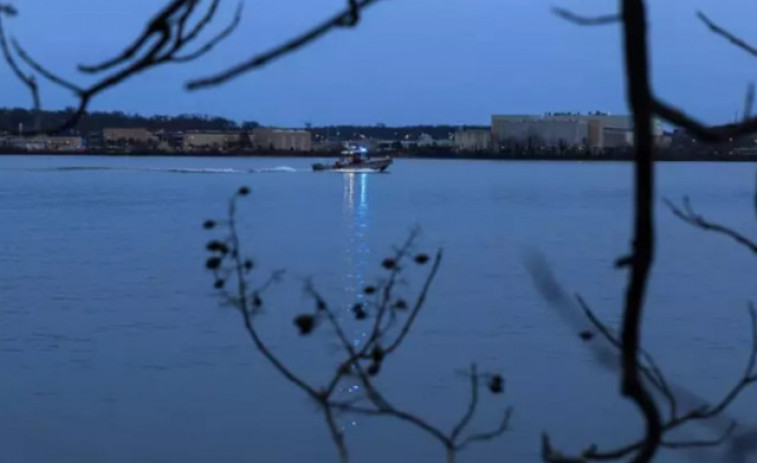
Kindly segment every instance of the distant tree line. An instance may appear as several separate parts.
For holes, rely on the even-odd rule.
[[[203,131],[228,130],[250,130],[260,125],[254,121],[245,121],[241,123],[221,117],[198,114],[184,114],[173,116],[164,115],[144,116],[136,114],[128,114],[120,111],[110,112],[92,112],[84,114],[76,128],[65,132],[69,134],[80,134],[84,135],[107,128],[146,128],[153,131],[163,130],[168,131],[178,131],[199,130]],[[35,125],[35,111],[19,108],[0,108],[0,126],[4,127],[23,128],[30,131]],[[71,108],[59,111],[40,111],[41,124],[52,126],[61,124],[73,114],[75,110]]]
[[[240,122],[222,117],[202,114],[159,115],[147,116],[126,113],[122,111],[90,112],[84,114],[75,129],[68,130],[64,134],[79,134],[84,135],[107,128],[145,128],[149,130],[182,131],[198,130],[202,131],[249,130],[262,126],[256,121],[246,121]],[[421,125],[399,126],[392,127],[381,124],[370,126],[344,125],[308,127],[316,140],[331,140],[342,141],[359,139],[363,137],[370,139],[399,140],[407,137],[413,141],[425,133],[436,139],[448,139],[459,129],[474,129],[489,130],[489,126]],[[23,128],[24,132],[33,130],[36,115],[33,110],[21,108],[0,108],[0,127],[18,129]],[[43,109],[39,113],[41,126],[53,126],[61,124],[72,116],[76,110],[72,107],[57,111]]]

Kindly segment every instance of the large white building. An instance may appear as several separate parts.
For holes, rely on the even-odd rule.
[[[470,129],[468,130],[458,130],[454,135],[454,141],[456,148],[460,151],[488,151],[491,147],[492,134],[490,130],[474,129]]]
[[[492,115],[492,133],[495,143],[505,147],[515,145],[531,147],[554,147],[569,148],[582,147],[592,149],[615,148],[631,146],[633,141],[633,122],[631,116],[598,113],[585,115],[568,113],[547,114],[543,115]],[[662,125],[655,122],[654,131],[656,136],[662,136]]]

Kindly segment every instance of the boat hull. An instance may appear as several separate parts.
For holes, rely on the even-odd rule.
[[[344,164],[336,163],[330,165],[318,163],[312,165],[313,171],[348,172],[346,173],[355,172],[384,172],[392,163],[394,159],[386,157],[388,158],[383,158],[367,160],[359,163]]]

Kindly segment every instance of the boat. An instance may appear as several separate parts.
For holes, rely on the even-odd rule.
[[[331,164],[316,163],[312,165],[313,171],[353,172],[383,172],[394,162],[391,156],[385,156],[374,158],[368,157],[366,148],[352,145],[348,145],[341,153],[340,159]]]

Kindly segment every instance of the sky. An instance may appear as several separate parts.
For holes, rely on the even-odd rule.
[[[626,112],[620,30],[617,26],[577,27],[552,15],[551,6],[563,6],[587,14],[607,14],[617,9],[617,1],[597,0],[384,0],[367,10],[358,28],[340,30],[309,47],[219,88],[188,92],[182,86],[187,80],[216,72],[273,46],[341,9],[347,0],[246,0],[241,27],[232,37],[199,62],[154,69],[98,97],[91,108],[145,114],[202,113],[278,126],[349,124],[488,124],[492,114],[605,111],[617,114]],[[658,0],[649,2],[654,89],[659,95],[709,123],[730,122],[742,109],[747,83],[757,78],[757,60],[712,34],[695,17],[700,9],[724,26],[757,45],[757,31],[753,26],[757,2],[742,0]],[[146,21],[166,0],[14,0],[21,15],[5,23],[8,30],[39,62],[82,85],[90,80],[76,71],[76,64],[98,62],[121,51],[142,29]],[[0,66],[0,105],[30,107],[30,97],[5,66]],[[59,109],[77,103],[71,93],[47,84],[41,93],[44,108]],[[223,0],[216,31],[232,17],[236,3]]]

